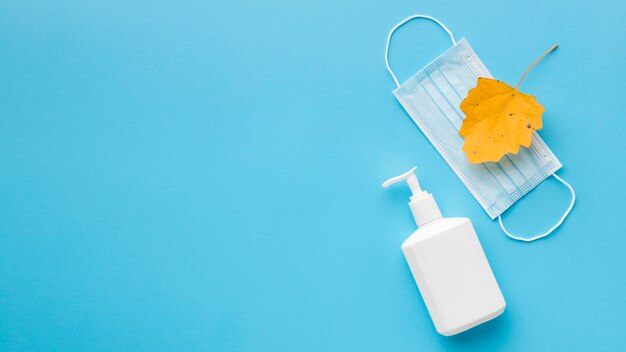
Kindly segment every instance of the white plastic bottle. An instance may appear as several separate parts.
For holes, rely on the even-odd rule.
[[[506,304],[471,222],[468,218],[443,218],[432,195],[421,189],[413,169],[402,175],[391,179],[383,183],[383,187],[405,180],[413,193],[409,205],[418,228],[402,245],[403,252],[438,333],[447,336],[454,335],[497,317],[504,311]]]

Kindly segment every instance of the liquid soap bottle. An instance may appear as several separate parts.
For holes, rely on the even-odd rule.
[[[397,182],[406,181],[412,192],[409,205],[418,228],[409,238],[405,240],[401,247],[437,332],[445,336],[454,335],[497,317],[504,311],[506,304],[471,222],[469,218],[443,218],[432,194],[421,190],[414,168],[404,174],[390,179],[382,184],[385,188]]]

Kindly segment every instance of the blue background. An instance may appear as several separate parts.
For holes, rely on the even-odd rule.
[[[585,4],[567,1],[544,2],[372,1],[57,1],[2,1],[0,13],[0,351],[144,350],[149,351],[259,351],[616,350],[623,346],[626,309],[624,212],[624,97],[626,70],[624,3],[616,0]],[[561,47],[538,65],[523,82],[522,90],[536,95],[546,109],[541,135],[565,166],[559,173],[575,187],[579,199],[570,217],[552,237],[527,245],[504,237],[391,95],[394,83],[385,70],[383,56],[386,36],[393,24],[414,13],[430,14],[445,22],[458,38],[466,37],[493,75],[514,84],[532,61],[556,41]],[[416,166],[423,186],[434,194],[445,216],[471,217],[509,306],[500,318],[455,337],[437,336],[402,255],[399,244],[416,229],[407,206],[408,188],[383,189],[380,182]],[[429,21],[414,21],[399,30],[392,44],[391,62],[402,82],[450,46],[446,34]],[[532,234],[550,227],[570,201],[568,191],[551,178],[505,214],[511,231]]]

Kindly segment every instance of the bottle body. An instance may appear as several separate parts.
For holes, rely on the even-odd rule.
[[[468,218],[441,218],[421,227],[402,244],[402,249],[436,329],[441,334],[447,336],[457,334],[496,317],[504,311],[506,304],[471,222]]]

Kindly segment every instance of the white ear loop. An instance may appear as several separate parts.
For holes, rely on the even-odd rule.
[[[571,193],[572,197],[569,206],[558,222],[551,228],[546,232],[542,234],[529,238],[522,237],[512,234],[504,227],[501,215],[498,215],[499,224],[502,229],[507,236],[515,240],[527,242],[531,242],[549,235],[561,225],[570,213],[574,205],[576,198],[575,192],[571,185],[562,179],[556,174],[552,174],[555,178],[568,187]]]
[[[452,33],[445,25],[435,18],[427,15],[415,14],[403,20],[394,26],[388,35],[385,52],[385,61],[387,69],[397,86],[400,87],[399,81],[395,75],[390,67],[389,62],[389,50],[391,38],[395,31],[400,27],[406,23],[414,19],[421,18],[430,20],[435,22],[447,32],[451,40],[453,45],[455,45],[456,41]]]

